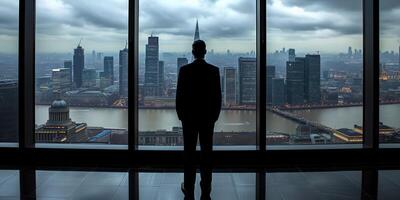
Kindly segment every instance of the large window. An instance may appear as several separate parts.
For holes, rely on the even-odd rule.
[[[19,18],[18,14],[19,6],[18,0],[1,0],[0,3],[0,66],[0,143],[16,143],[18,140],[18,40],[19,28],[18,24]]]
[[[267,2],[267,66],[266,70],[267,98],[266,128],[267,132],[267,145],[340,144],[348,144],[361,143],[363,136],[363,73],[362,0],[350,0],[345,4],[334,1],[328,1],[322,0],[308,1],[273,0]]]
[[[228,148],[233,145],[254,149],[256,141],[256,70],[257,62],[255,53],[256,47],[256,1],[252,0],[244,1],[214,1],[208,0],[190,1],[177,0],[173,1],[153,0],[140,0],[139,5],[139,38],[138,87],[139,145],[145,149],[152,149],[161,148],[153,146],[181,146],[173,149],[182,149],[183,141],[181,123],[178,118],[175,109],[175,101],[177,78],[180,68],[184,65],[192,62],[191,45],[194,40],[201,39],[205,41],[207,45],[206,61],[218,67],[220,72],[222,91],[222,103],[223,109],[215,126],[214,143],[219,148]]]
[[[69,0],[60,1],[48,0],[36,0],[36,42],[35,89],[35,143],[86,143],[89,148],[97,144],[123,145],[128,143],[128,48],[127,44],[128,34],[128,0],[89,1]]]
[[[399,34],[400,27],[397,22],[400,16],[400,2],[396,1],[382,0],[380,2],[380,65],[374,67],[379,67],[380,71],[379,79],[380,87],[380,114],[379,137],[379,141],[382,143],[400,143],[400,138],[399,132],[400,122],[398,116],[400,112],[400,45],[400,39]]]

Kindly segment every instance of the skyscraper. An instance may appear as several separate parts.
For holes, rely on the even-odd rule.
[[[71,89],[70,73],[70,69],[66,68],[60,68],[56,69],[53,69],[52,72],[51,84],[52,88],[52,92],[60,95],[63,94]]]
[[[290,62],[295,62],[295,56],[296,58],[295,49],[289,49],[289,53],[288,60]]]
[[[286,76],[287,96],[287,100],[288,104],[296,105],[297,104],[303,104],[304,102],[304,72],[305,58],[300,58],[296,57],[295,62],[289,62],[288,60],[287,64],[286,69],[287,67]]]
[[[267,66],[267,71],[266,69],[267,76],[266,74],[267,80],[267,103],[268,105],[272,104],[273,95],[272,91],[272,87],[273,83],[272,84],[272,79],[275,78],[275,66]]]
[[[237,77],[236,73],[237,69],[232,67],[225,67],[224,70],[223,89],[224,91],[223,102],[225,106],[235,105],[237,103],[236,100],[236,77]]]
[[[84,50],[80,44],[80,42],[75,50],[74,48],[73,63],[73,76],[74,82],[76,87],[79,88],[82,86],[82,74],[84,67]]]
[[[0,80],[0,138],[0,142],[17,142],[18,134],[18,82],[15,80]]]
[[[177,58],[177,73],[179,73],[180,68],[185,65],[188,64],[188,59],[184,57],[180,57],[182,58]]]
[[[111,84],[114,82],[114,61],[113,56],[105,56],[104,59],[104,74],[103,74],[106,78],[110,80]]]
[[[71,70],[70,71],[70,78],[69,76],[70,79],[71,84],[72,82],[72,72],[73,74],[72,67],[72,61],[70,60],[65,60],[64,63],[64,68]]]
[[[198,20],[196,20],[196,25],[194,37],[194,41],[199,40],[200,40],[200,35],[199,31]]]
[[[119,55],[119,91],[120,97],[128,97],[128,51],[127,44],[124,49],[120,50]]]
[[[145,70],[144,95],[147,96],[158,96],[159,92],[159,87],[158,89],[159,83],[159,69],[158,65],[159,59],[159,38],[151,35],[148,39],[148,44],[146,45],[145,66]]]
[[[239,60],[239,103],[242,105],[252,105],[256,103],[256,58],[250,58],[240,57]]]
[[[312,104],[319,104],[321,99],[320,84],[320,55],[306,55],[305,58],[305,89],[305,99],[307,103]]]
[[[95,69],[84,69],[82,73],[82,87],[88,88],[92,88],[96,87],[96,85],[97,73]]]
[[[159,79],[158,77],[159,83],[159,95],[162,96],[164,95],[164,88],[165,90],[164,81],[164,75],[165,77],[164,70],[164,61],[159,61],[158,67],[159,65],[159,72],[158,70],[159,75]]]
[[[284,104],[285,102],[285,88],[284,79],[282,78],[273,78],[272,81],[272,105],[275,106],[279,106]]]

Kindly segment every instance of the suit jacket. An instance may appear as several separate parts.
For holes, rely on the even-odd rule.
[[[178,79],[176,97],[176,109],[179,119],[183,122],[195,122],[204,123],[208,122],[215,123],[219,116],[221,108],[221,90],[219,69],[202,59],[196,59],[195,61],[180,68]]]

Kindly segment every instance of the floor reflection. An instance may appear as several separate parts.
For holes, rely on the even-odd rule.
[[[250,200],[255,199],[256,194],[255,181],[256,173],[213,173],[213,177],[211,197],[212,199],[221,200]],[[183,199],[183,195],[180,188],[183,180],[183,173],[139,173],[139,194],[140,200],[174,200]],[[196,200],[200,198],[200,185],[199,187],[200,174],[197,172],[195,191]]]
[[[138,190],[128,191],[135,187],[129,187],[129,177],[128,172],[72,171],[64,171],[32,170],[36,176],[36,180],[30,183],[34,185],[20,184],[20,176],[24,177],[19,170],[0,170],[0,199],[11,200],[20,199],[20,186],[31,187],[32,191],[36,191],[36,199],[47,200],[74,199],[116,200],[129,199],[130,195],[141,200],[179,200],[184,198],[180,188],[183,177],[182,170],[163,171],[159,169],[156,173],[150,169],[138,173],[137,180],[130,183],[137,183]],[[335,200],[339,199],[344,200],[361,199],[362,190],[362,170],[351,169],[355,171],[332,171],[310,172],[297,171],[289,172],[279,172],[279,170],[258,174],[266,177],[264,188],[267,200]],[[212,199],[219,200],[249,200],[256,199],[258,186],[256,181],[257,173],[250,170],[246,172],[236,172],[219,170],[213,173],[212,192]],[[377,200],[398,200],[400,196],[400,170],[379,170],[378,183],[378,195]],[[196,200],[200,197],[199,176],[197,173],[196,186]]]
[[[334,200],[338,199],[345,200],[361,199],[361,172],[357,171],[351,172],[341,171],[339,172],[302,172],[280,173],[267,173],[266,182],[266,192],[268,200],[297,200],[301,199],[308,200]]]

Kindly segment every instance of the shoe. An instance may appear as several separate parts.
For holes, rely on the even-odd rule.
[[[184,200],[195,200],[194,196],[194,192],[193,190],[192,194],[187,194],[190,192],[188,191],[187,190],[184,185],[184,182],[182,182],[181,185],[181,190],[183,193],[185,197],[184,196]]]

